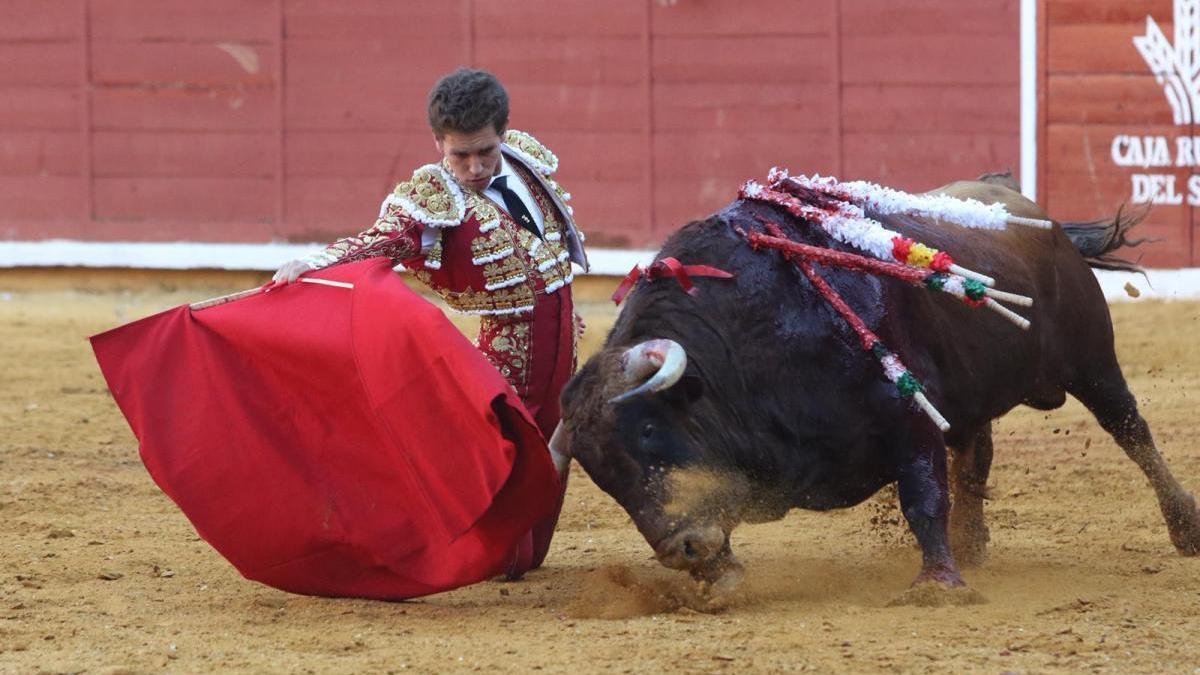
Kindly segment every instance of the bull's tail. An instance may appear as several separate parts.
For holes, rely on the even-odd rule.
[[[1112,255],[1118,249],[1135,247],[1149,240],[1145,238],[1132,240],[1127,237],[1130,230],[1143,221],[1149,212],[1149,205],[1133,212],[1126,211],[1124,203],[1112,218],[1088,222],[1072,223],[1060,223],[1065,234],[1084,257],[1089,266],[1100,269],[1145,273],[1139,262]]]

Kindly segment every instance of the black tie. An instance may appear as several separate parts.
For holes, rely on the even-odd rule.
[[[543,237],[538,229],[537,225],[524,203],[516,193],[506,185],[506,176],[499,176],[492,181],[491,186],[500,192],[508,212],[520,225],[539,238]]]

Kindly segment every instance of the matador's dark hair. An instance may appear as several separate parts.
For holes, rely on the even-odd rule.
[[[462,68],[441,78],[430,93],[428,105],[429,123],[435,135],[441,139],[447,132],[474,133],[491,124],[499,134],[507,127],[509,114],[509,99],[506,91],[495,76],[485,71]]]

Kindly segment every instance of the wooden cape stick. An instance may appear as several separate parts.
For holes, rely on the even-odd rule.
[[[196,311],[221,305],[265,292],[263,287],[245,290],[190,304],[189,307],[192,311]],[[312,278],[302,278],[297,281],[314,284],[349,289],[353,289],[354,285],[352,283]]]

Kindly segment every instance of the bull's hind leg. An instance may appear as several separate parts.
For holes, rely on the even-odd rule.
[[[939,582],[951,587],[964,585],[949,544],[948,525],[950,505],[947,477],[947,451],[942,435],[922,413],[910,412],[905,416],[909,432],[897,448],[899,470],[898,489],[902,511],[922,550],[923,562],[921,571],[913,585],[929,581]]]
[[[1103,377],[1088,378],[1080,386],[1068,387],[1068,391],[1086,406],[1102,426],[1147,476],[1157,496],[1173,544],[1182,555],[1200,555],[1200,511],[1193,496],[1185,490],[1173,476],[1157,448],[1147,424],[1138,411],[1135,397],[1130,393],[1122,374],[1114,364]]]
[[[953,448],[950,479],[953,498],[950,519],[950,543],[955,558],[961,565],[972,566],[982,564],[986,558],[987,546],[990,536],[984,518],[983,506],[993,453],[991,426],[989,422],[970,436],[968,441]]]

